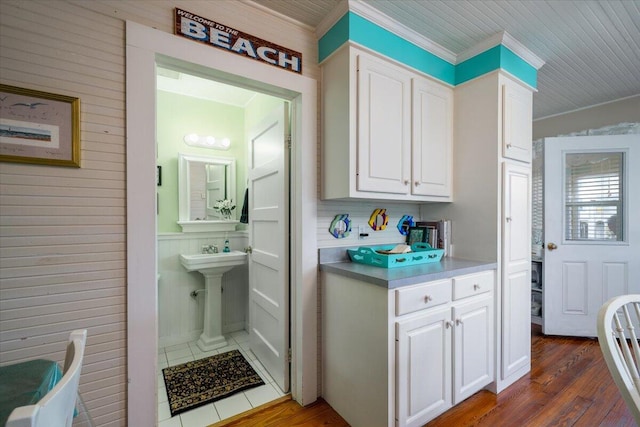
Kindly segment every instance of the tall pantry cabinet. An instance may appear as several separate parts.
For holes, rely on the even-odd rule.
[[[496,334],[496,383],[493,391],[499,392],[530,371],[530,332],[531,185],[532,90],[503,71],[496,71],[455,87],[454,140],[454,173],[455,203],[444,205],[430,204],[429,211],[435,217],[451,218],[453,225],[453,256],[461,258],[498,261],[495,314]]]

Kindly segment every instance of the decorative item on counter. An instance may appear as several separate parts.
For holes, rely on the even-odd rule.
[[[391,251],[404,251],[403,245],[392,245],[373,247],[361,247],[357,249],[347,249],[347,252],[352,262],[385,268],[391,268],[429,263],[439,262],[443,255],[443,249],[435,249],[426,243],[417,243],[410,246],[410,252],[396,253],[391,253]]]
[[[336,239],[340,239],[349,236],[351,229],[351,221],[348,214],[340,214],[335,216],[329,227],[329,231]]]
[[[373,230],[376,231],[384,230],[388,223],[388,217],[386,213],[386,209],[379,208],[374,210],[370,217],[368,223]]]
[[[397,228],[401,235],[407,235],[410,227],[414,227],[415,226],[415,222],[412,215],[403,215],[397,225]]]
[[[428,235],[427,242],[434,248],[444,249],[444,256],[446,257],[451,255],[451,237],[452,233],[451,228],[451,220],[444,219],[436,221],[420,221],[416,222],[416,226],[428,228]]]
[[[408,253],[412,252],[412,247],[408,245],[403,244],[399,244],[389,249],[377,249],[376,252],[382,254],[388,255],[393,254],[399,254]]]
[[[408,231],[406,242],[409,246],[417,243],[426,243],[428,236],[428,231],[427,227],[410,227]]]
[[[223,218],[223,219],[227,220],[231,219],[232,210],[236,207],[232,200],[226,199],[216,201],[214,206],[214,210],[219,211]]]

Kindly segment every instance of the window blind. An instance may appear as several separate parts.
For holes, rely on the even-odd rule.
[[[623,201],[624,163],[624,152],[607,152],[605,153],[566,153],[565,159],[565,240],[601,241],[606,240],[622,241],[624,234]]]

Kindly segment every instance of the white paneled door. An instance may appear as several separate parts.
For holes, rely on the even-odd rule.
[[[544,146],[544,314],[544,333],[553,335],[596,336],[596,318],[598,310],[605,301],[616,295],[640,292],[640,135],[618,135],[612,136],[559,137],[545,139]]]
[[[249,134],[249,221],[251,253],[249,259],[250,289],[249,293],[250,331],[250,339],[251,349],[279,386],[286,393],[289,388],[289,292],[288,250],[289,246],[288,203],[288,161],[287,136],[289,131],[288,108],[284,102],[274,110]]]

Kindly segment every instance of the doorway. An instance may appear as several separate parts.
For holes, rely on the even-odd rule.
[[[155,64],[189,63],[199,75],[208,75],[225,82],[251,88],[260,88],[263,92],[289,100],[292,106],[291,185],[290,191],[291,209],[291,341],[292,357],[291,392],[294,399],[305,406],[317,399],[317,244],[316,239],[317,205],[317,176],[307,171],[317,169],[317,90],[315,80],[242,58],[128,21],[126,25],[127,93],[127,270],[128,293],[127,301],[128,425],[155,425],[157,405],[157,300],[156,280],[157,260],[155,215],[156,211],[155,120]]]
[[[285,146],[290,104],[282,99],[187,73],[191,64],[180,64],[180,69],[165,67],[159,61],[157,69],[157,155],[163,178],[158,187],[158,285],[159,365],[158,420],[161,426],[169,420],[168,399],[163,384],[162,369],[236,350],[240,351],[264,381],[263,385],[181,414],[183,422],[200,415],[209,424],[271,401],[288,393],[289,375],[288,363],[281,363],[289,343],[288,220],[288,154]],[[246,257],[248,264],[236,267],[224,274],[218,292],[210,297],[202,273],[185,271],[176,261],[181,253],[199,253],[200,247],[212,245],[221,252],[228,246],[234,251],[242,251],[249,247],[254,249]],[[223,199],[230,201],[232,221],[239,221],[244,211],[246,222],[228,226],[230,231],[181,232],[179,224],[200,219],[201,228],[207,228],[203,221],[220,220],[209,208]],[[208,330],[207,306],[212,299],[222,307],[215,310],[214,325],[222,335],[216,345],[204,345],[212,339]],[[209,190],[211,173],[205,171],[211,166],[219,167],[224,164],[233,166],[215,174],[215,193]],[[264,179],[255,178],[254,170],[259,170]],[[271,352],[280,343],[284,348]],[[206,334],[202,335],[203,322]]]

